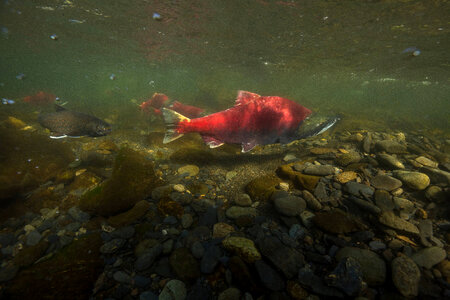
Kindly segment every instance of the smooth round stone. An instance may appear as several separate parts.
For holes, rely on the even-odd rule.
[[[308,207],[313,210],[316,211],[318,211],[322,209],[322,205],[319,200],[316,199],[313,194],[306,190],[304,190],[303,193],[303,198],[306,202]]]
[[[173,189],[174,191],[182,193],[183,192],[186,190],[184,185],[180,184],[175,184],[173,187]]]
[[[186,229],[190,227],[193,223],[193,218],[191,214],[183,214],[182,218],[181,219],[181,223],[182,227]]]
[[[182,167],[181,167],[177,170],[178,172],[178,174],[187,174],[188,177],[193,177],[197,175],[198,175],[199,171],[199,167],[195,165],[187,165]]]
[[[386,244],[380,241],[372,241],[369,243],[369,247],[372,249],[370,250],[377,251],[386,249]]]
[[[336,175],[335,180],[342,184],[343,184],[356,179],[358,176],[356,172],[352,171],[347,171],[340,173]]]
[[[226,216],[231,219],[236,219],[243,216],[253,216],[253,217],[257,215],[257,211],[256,209],[252,207],[248,207],[232,206],[226,210]]]
[[[298,158],[293,154],[287,154],[283,159],[283,161],[287,162],[296,160]]]
[[[42,237],[40,233],[36,230],[32,230],[27,236],[26,243],[29,246],[33,246],[37,244],[38,244]]]
[[[419,269],[414,261],[405,255],[397,257],[392,261],[392,279],[396,287],[401,294],[406,297],[413,297],[418,295],[419,285],[420,278],[421,274]]]
[[[191,247],[191,251],[193,256],[198,259],[202,258],[205,252],[205,248],[203,246],[201,242],[197,241],[193,243]]]
[[[241,298],[241,292],[239,289],[232,287],[230,287],[219,294],[218,300],[240,300]]]
[[[32,231],[36,229],[33,225],[28,224],[24,226],[24,231],[27,232],[27,233]]]
[[[379,218],[379,222],[385,225],[394,229],[404,231],[413,234],[419,234],[419,230],[416,225],[413,224],[396,216],[392,211],[383,211]]]
[[[158,296],[152,292],[150,291],[146,291],[142,293],[141,293],[139,297],[139,300],[158,300]]]
[[[357,163],[361,160],[361,156],[356,152],[353,151],[351,152],[340,155],[336,160],[336,163],[341,166],[346,166],[353,163]]]
[[[114,280],[116,280],[118,282],[126,284],[130,284],[132,281],[132,277],[124,272],[122,271],[116,271],[113,276]]]
[[[431,248],[427,248],[423,249],[412,255],[412,260],[419,266],[428,269],[432,268],[435,265],[439,263],[444,260],[447,256],[447,254],[445,250],[441,248],[437,247],[429,247]]]
[[[422,190],[429,186],[430,182],[430,179],[426,174],[418,172],[400,171],[394,171],[394,176],[399,179],[407,186],[413,189],[418,190]]]
[[[77,207],[73,206],[75,207],[71,207],[68,211],[68,214],[75,220],[82,223],[89,221],[90,217],[91,216],[87,213],[82,211]]]
[[[162,291],[159,296],[159,300],[183,300],[187,297],[187,292],[185,284],[182,281],[174,279],[168,282],[164,287]]]
[[[380,258],[377,254],[369,250],[352,247],[345,247],[338,251],[336,257],[338,261],[346,257],[351,257],[355,259],[360,264],[364,279],[369,285],[379,285],[384,283],[386,278],[386,266],[384,260]]]
[[[405,167],[402,162],[401,163],[398,159],[391,155],[387,154],[377,154],[377,157],[376,157],[379,163],[391,169],[405,169]]]
[[[235,200],[235,204],[239,206],[246,207],[251,206],[252,202],[252,201],[249,195],[245,193],[241,193],[243,194],[239,194]]]
[[[382,174],[384,175],[378,175],[373,178],[370,183],[373,186],[377,189],[380,189],[390,191],[394,190],[402,186],[402,182],[399,180],[390,176],[386,175]]]
[[[255,262],[255,267],[261,280],[265,287],[273,291],[278,291],[283,289],[284,287],[284,281],[282,277],[270,266],[267,264],[262,260],[259,260]]]
[[[305,200],[299,197],[293,196],[288,196],[286,197],[273,199],[275,208],[279,213],[284,215],[287,216],[295,216],[299,215],[304,211],[306,207],[306,203]]]
[[[416,158],[415,161],[424,166],[433,167],[431,168],[436,168],[438,167],[438,163],[431,160],[423,156],[420,156]]]
[[[115,252],[119,249],[125,244],[126,240],[118,238],[114,239],[112,239],[112,240],[106,243],[100,248],[100,252],[104,254],[111,254]]]
[[[325,176],[335,174],[335,169],[333,166],[329,165],[308,165],[303,171],[304,174],[321,176]]]
[[[284,182],[280,182],[282,183],[279,183],[278,188],[283,191],[289,191],[289,183]]]
[[[384,151],[388,153],[395,154],[399,154],[408,152],[406,151],[406,146],[403,145],[395,141],[391,140],[384,140],[376,142],[375,147],[378,151]]]
[[[216,223],[213,227],[213,238],[221,238],[225,237],[230,234],[230,233],[235,231],[234,227],[233,226],[226,223],[222,223],[222,222],[220,223]]]
[[[435,201],[446,198],[445,197],[445,193],[444,195],[442,188],[438,186],[432,185],[427,188],[425,192],[425,196],[428,200]]]

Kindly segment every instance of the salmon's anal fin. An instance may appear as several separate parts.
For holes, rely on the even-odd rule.
[[[221,146],[225,143],[221,141],[214,138],[210,136],[206,136],[202,135],[202,138],[207,145],[211,148],[216,148]]]
[[[178,126],[179,122],[184,121],[190,122],[190,119],[172,110],[166,108],[162,108],[162,112],[163,116],[166,126],[166,133],[163,142],[165,144],[177,139],[184,135],[183,134],[178,132]]]

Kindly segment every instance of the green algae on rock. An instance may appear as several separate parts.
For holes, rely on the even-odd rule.
[[[246,191],[250,196],[253,201],[265,201],[269,199],[272,194],[276,189],[276,187],[283,181],[275,175],[271,174],[272,175],[267,175],[256,178],[251,181],[246,187]]]
[[[221,242],[224,248],[236,254],[244,260],[250,263],[254,262],[261,259],[261,255],[252,240],[242,237],[227,237]]]
[[[130,209],[139,201],[145,198],[159,182],[153,168],[153,163],[137,152],[128,148],[123,148],[118,153],[115,160],[111,178],[110,178],[92,190],[85,193],[80,200],[80,209],[94,213],[103,216],[111,216],[125,211]]]

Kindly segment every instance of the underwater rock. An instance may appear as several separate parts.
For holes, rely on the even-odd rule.
[[[402,182],[399,180],[390,176],[382,174],[375,176],[371,181],[371,185],[375,187],[376,189],[380,189],[390,191],[394,190],[402,186]]]
[[[228,236],[230,233],[235,231],[234,227],[226,223],[215,223],[213,227],[213,238],[222,238]]]
[[[36,299],[37,294],[39,299],[88,299],[91,295],[94,284],[103,269],[103,260],[101,259],[99,250],[102,242],[99,234],[89,234],[78,239],[63,249],[51,258],[42,262],[33,265],[17,274],[5,292],[5,297],[9,299]]]
[[[270,197],[272,193],[276,190],[276,187],[283,181],[275,175],[266,175],[253,179],[250,183],[249,182],[245,188],[246,191],[253,201],[267,201]]]
[[[223,247],[231,252],[236,254],[244,260],[250,263],[252,263],[257,260],[261,259],[261,255],[255,246],[253,241],[249,239],[242,237],[226,237],[222,242]]]
[[[165,285],[158,298],[160,300],[182,300],[186,299],[187,291],[186,287],[184,282],[180,281],[181,280],[172,279]]]
[[[29,266],[35,262],[44,255],[49,245],[50,244],[46,241],[44,240],[33,246],[29,247],[27,247],[19,252],[14,258],[14,263],[16,266],[23,267]]]
[[[314,224],[321,229],[331,233],[340,234],[354,232],[360,230],[359,224],[354,221],[345,213],[335,209],[335,210],[324,212],[317,212],[313,220]]]
[[[11,128],[7,129],[0,127],[0,152],[4,154],[0,156],[0,163],[2,167],[0,169],[0,205],[6,205],[11,199],[18,198],[21,194],[25,194],[40,185],[56,177],[74,158],[72,150],[68,144],[49,139],[46,137],[32,132]]]
[[[191,282],[196,280],[200,275],[200,269],[198,261],[194,258],[189,249],[182,247],[174,250],[169,258],[170,265],[172,269],[178,277],[184,281]]]
[[[282,198],[276,197],[273,201],[274,205],[277,212],[283,215],[288,216],[297,216],[301,214],[305,209],[306,208],[306,204],[305,200],[299,197],[291,195],[290,195],[286,197],[280,197]]]
[[[419,283],[421,274],[419,269],[414,261],[410,258],[405,255],[400,256],[395,258],[392,262],[392,279],[394,284],[398,290],[403,296],[408,297],[414,297],[418,295],[419,287]]]
[[[335,287],[343,291],[349,296],[356,296],[366,287],[366,283],[363,281],[361,267],[358,261],[351,257],[347,257],[339,261],[337,267],[324,279],[329,285]]]
[[[407,147],[395,141],[391,140],[383,140],[381,141],[377,141],[375,144],[375,148],[379,151],[383,151],[392,154],[400,154],[407,153]]]
[[[345,153],[337,157],[336,162],[338,165],[343,166],[347,166],[354,163],[358,163],[361,159],[361,157],[358,152],[350,151],[352,152]]]
[[[273,291],[278,291],[283,289],[285,285],[283,279],[271,266],[267,264],[262,260],[259,260],[255,262],[255,267],[261,280],[265,287]]]
[[[237,219],[244,216],[251,216],[253,217],[258,215],[256,214],[258,214],[256,209],[252,207],[248,207],[232,206],[226,210],[226,216],[231,219]]]
[[[336,259],[339,261],[347,257],[350,257],[354,259],[360,264],[363,277],[367,284],[375,286],[380,285],[384,283],[386,278],[386,265],[384,261],[375,253],[369,250],[352,247],[345,247],[337,252]]]
[[[230,287],[221,292],[218,297],[218,300],[237,300],[241,299],[241,291],[238,289],[234,287]]]
[[[353,171],[347,171],[340,173],[335,177],[338,182],[342,184],[343,184],[356,179],[357,177],[357,173]]]
[[[404,184],[412,189],[417,190],[422,190],[426,188],[430,183],[430,179],[426,174],[418,172],[402,171],[394,171],[394,176],[401,180]]]
[[[331,175],[335,173],[335,168],[331,165],[308,165],[303,171],[303,173],[309,175],[324,176]]]
[[[402,162],[401,162],[395,157],[391,155],[387,154],[377,154],[377,159],[380,164],[390,169],[405,169],[405,167]]]
[[[446,259],[447,255],[446,251],[444,249],[437,247],[429,247],[431,248],[426,248],[419,251],[412,255],[412,259],[418,266],[423,267],[427,269],[430,269],[435,265]]]
[[[118,153],[115,160],[112,175],[112,177],[90,191],[84,194],[80,200],[80,210],[91,212],[105,217],[115,215],[130,209],[139,201],[149,195],[155,186],[159,185],[159,181],[155,174],[153,167],[153,163],[137,152],[128,148],[123,148]]]
[[[177,174],[183,175],[189,178],[190,177],[194,177],[198,175],[199,171],[199,167],[195,165],[185,165],[185,166],[178,168],[177,172],[179,173]]]
[[[397,230],[403,231],[409,233],[418,235],[419,234],[419,230],[416,225],[413,224],[396,216],[392,211],[385,211],[380,215],[379,220],[380,223],[387,226]]]

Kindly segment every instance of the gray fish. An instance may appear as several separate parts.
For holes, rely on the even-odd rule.
[[[49,129],[53,134],[50,138],[58,138],[73,137],[86,136],[95,137],[107,135],[111,132],[111,126],[107,123],[94,116],[78,112],[68,110],[58,105],[55,105],[56,111],[55,113],[40,114],[37,121],[44,127]]]

